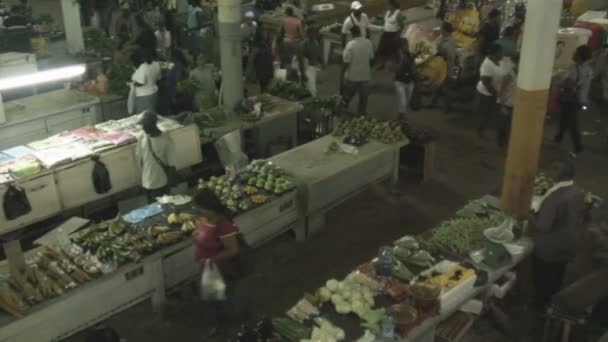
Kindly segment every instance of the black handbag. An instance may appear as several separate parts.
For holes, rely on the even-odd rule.
[[[95,190],[97,194],[104,194],[110,191],[112,187],[109,171],[104,163],[99,160],[99,157],[96,156],[92,158],[94,165],[92,175],[92,179]]]
[[[20,187],[13,185],[9,185],[3,197],[3,207],[5,215],[7,220],[13,220],[18,218],[31,212],[32,209],[24,189]]]

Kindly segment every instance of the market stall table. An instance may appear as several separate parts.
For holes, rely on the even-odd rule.
[[[295,177],[301,185],[298,190],[299,205],[302,215],[306,217],[307,234],[313,233],[323,227],[326,212],[362,190],[369,185],[383,179],[389,178],[393,184],[397,182],[399,173],[400,148],[406,145],[406,141],[390,144],[386,144],[373,140],[358,148],[357,154],[351,154],[339,152],[326,152],[332,142],[338,142],[342,140],[332,136],[326,136],[268,159]]]

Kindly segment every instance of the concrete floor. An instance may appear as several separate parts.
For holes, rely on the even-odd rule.
[[[435,110],[421,110],[410,114],[410,120],[414,125],[434,129],[439,139],[436,161],[437,173],[434,180],[421,184],[417,184],[403,180],[399,186],[401,195],[392,195],[381,185],[373,187],[330,212],[325,230],[305,242],[299,243],[287,235],[268,243],[247,256],[253,266],[252,272],[238,282],[237,296],[239,315],[230,325],[230,331],[252,317],[280,315],[306,291],[314,290],[328,279],[342,277],[358,264],[368,260],[377,252],[379,247],[402,235],[422,232],[450,217],[467,201],[500,189],[505,157],[493,141],[481,141],[474,132],[479,118],[471,111],[472,103],[465,103],[459,112],[447,115]],[[110,318],[106,323],[114,328],[128,341],[210,341],[202,337],[206,328],[206,307],[196,300],[183,297],[172,297],[167,313],[163,319],[152,313],[150,303],[143,303]],[[578,184],[604,197],[608,197],[608,175],[606,171],[608,149],[597,109],[583,114],[583,131],[598,133],[583,136],[587,150],[576,162]],[[382,119],[396,116],[396,104],[390,74],[380,71],[375,76],[374,92],[370,99],[370,112]],[[511,340],[498,331],[490,320],[480,320],[463,341],[471,342]],[[517,328],[527,341],[538,341],[533,333],[538,331],[538,326],[517,311],[511,311],[516,318]],[[322,75],[320,88],[323,94],[335,93],[337,89],[337,66],[326,68]],[[569,141],[565,141],[563,149],[554,149],[548,142],[543,148],[541,165],[546,165],[550,160],[568,155]],[[552,121],[547,121],[546,140],[553,135],[555,128]],[[69,339],[70,342],[83,341],[82,334]],[[216,341],[228,341],[228,337],[220,337]],[[519,298],[519,302],[525,302],[527,298]]]

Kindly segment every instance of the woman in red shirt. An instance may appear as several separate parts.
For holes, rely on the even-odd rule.
[[[202,189],[196,193],[193,199],[194,205],[200,209],[201,217],[200,223],[197,229],[192,234],[195,246],[195,260],[203,265],[209,258],[216,263],[220,263],[239,254],[239,248],[236,229],[230,217],[232,214],[221,202],[217,196],[209,189]]]
[[[216,195],[210,189],[202,189],[195,194],[193,198],[193,204],[200,209],[201,218],[198,228],[194,231],[192,235],[195,247],[195,261],[203,265],[209,260],[217,264],[222,270],[223,263],[239,254],[239,246],[237,238],[237,231],[231,219],[232,213],[224,206]],[[222,302],[210,302],[213,307],[215,319],[215,326],[210,328],[207,336],[217,335],[220,324],[226,321],[223,316],[226,316],[226,305]]]

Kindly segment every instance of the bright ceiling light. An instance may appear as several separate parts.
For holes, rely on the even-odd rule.
[[[28,74],[8,77],[6,78],[0,79],[0,91],[35,85],[38,84],[66,79],[82,75],[86,70],[85,65],[75,65],[73,66],[64,67]]]

